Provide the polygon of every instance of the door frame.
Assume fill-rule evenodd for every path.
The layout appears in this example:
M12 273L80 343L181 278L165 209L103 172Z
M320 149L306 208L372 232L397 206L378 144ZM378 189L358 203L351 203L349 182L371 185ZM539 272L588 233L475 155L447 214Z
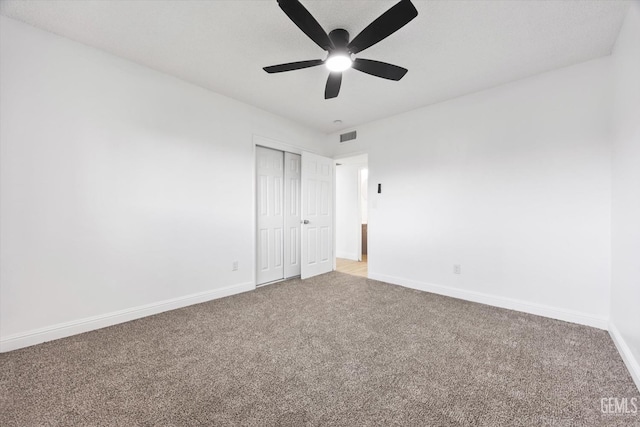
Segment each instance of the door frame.
M257 170L256 166L257 156L256 147L260 146L285 152L302 155L303 151L319 155L323 155L316 151L304 148L274 139L266 137L256 134L252 134L252 169L251 173L252 181L252 199L251 203L252 211L252 278L254 289L258 287L257 282L257 260L258 256L257 237L257 223L258 219L257 212L257 182ZM335 226L334 229L333 243L334 247L333 264L333 268L335 271ZM334 201L333 221L335 221L335 190L333 195ZM334 169L334 187L335 185L335 167Z
M346 159L363 155L367 155L367 162L368 176L367 189L368 196L366 210L367 208L368 225L369 223L369 216L370 210L368 204L371 195L370 188L370 179L369 151L355 151L357 152L352 152L340 154L333 157L334 162L338 163L342 159ZM337 268L336 255L336 228L335 223L337 218L336 213L336 172L337 168L334 168L333 197L334 195L333 217L334 221L333 234L333 266L334 272ZM361 205L361 196L360 173L362 168L358 167L358 200L359 212L360 214L363 208ZM359 229L358 233L360 237L358 245L359 249L358 259L361 260L362 254L362 229L361 222L359 219ZM367 261L370 267L369 257L367 254Z
M362 255L363 250L362 245L362 225L362 215L363 209L367 209L367 207L363 206L362 199L362 172L365 168L363 165L358 168L358 188L357 192L358 202L358 220L357 224L358 236L358 252L357 257L359 262L363 261L362 260ZM368 161L366 169L368 170Z
M366 211L367 221L367 264L369 261L368 256L369 238L368 240L369 232L368 230L370 209L369 208L369 201L371 196L370 185L370 170L368 158L368 152L367 154L367 161L366 166L360 166L358 169L358 193L359 219L358 223L359 243L358 242L359 251L358 255L359 261L363 261L363 251L362 244L363 240L362 225L362 213ZM367 185L364 187L362 185L362 174L363 170L367 170ZM367 188L366 189L367 197L363 204L362 191L363 188Z

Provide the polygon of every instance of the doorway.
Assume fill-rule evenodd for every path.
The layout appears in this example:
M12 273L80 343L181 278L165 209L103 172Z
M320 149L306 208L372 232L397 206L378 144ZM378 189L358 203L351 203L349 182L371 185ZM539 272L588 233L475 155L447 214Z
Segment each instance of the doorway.
M368 157L365 153L357 156L349 157L336 160L336 270L344 273L366 277L368 276L368 171Z
M328 272L333 269L333 208L334 160L307 152L294 153L256 144L256 184L255 188L256 206L256 286L265 285L298 276L303 279Z

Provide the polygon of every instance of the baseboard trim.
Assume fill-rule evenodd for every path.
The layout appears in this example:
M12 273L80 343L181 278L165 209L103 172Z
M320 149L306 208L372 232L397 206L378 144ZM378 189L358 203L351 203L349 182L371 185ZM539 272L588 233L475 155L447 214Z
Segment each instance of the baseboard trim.
M226 287L192 294L109 313L57 324L21 333L10 335L0 339L0 353L6 352L98 329L179 308L237 294L255 289L255 283L247 282Z
M640 363L635 357L621 334L613 322L609 322L609 326L608 331L629 372L637 388L640 393Z
M409 288L456 298L522 312L593 327L604 330L608 330L608 319L603 317L598 317L583 313L529 302L477 292L453 288L446 286L433 284L392 276L370 272L369 278Z
M358 260L358 256L357 253L337 252L336 254L336 258L339 258L352 260L356 261Z

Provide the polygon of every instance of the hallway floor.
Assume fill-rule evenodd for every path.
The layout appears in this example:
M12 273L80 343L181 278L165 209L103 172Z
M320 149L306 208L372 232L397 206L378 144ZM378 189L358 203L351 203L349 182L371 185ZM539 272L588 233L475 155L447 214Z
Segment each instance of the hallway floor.
M336 261L336 271L347 274L363 277L368 277L368 270L367 255L362 255L362 261L355 261L347 259L337 258Z

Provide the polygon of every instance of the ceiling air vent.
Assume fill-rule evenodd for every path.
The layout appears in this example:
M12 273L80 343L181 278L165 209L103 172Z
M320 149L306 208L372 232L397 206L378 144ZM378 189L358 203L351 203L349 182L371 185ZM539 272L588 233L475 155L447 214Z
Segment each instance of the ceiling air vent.
M352 131L340 135L340 142L342 143L356 139L356 131Z

